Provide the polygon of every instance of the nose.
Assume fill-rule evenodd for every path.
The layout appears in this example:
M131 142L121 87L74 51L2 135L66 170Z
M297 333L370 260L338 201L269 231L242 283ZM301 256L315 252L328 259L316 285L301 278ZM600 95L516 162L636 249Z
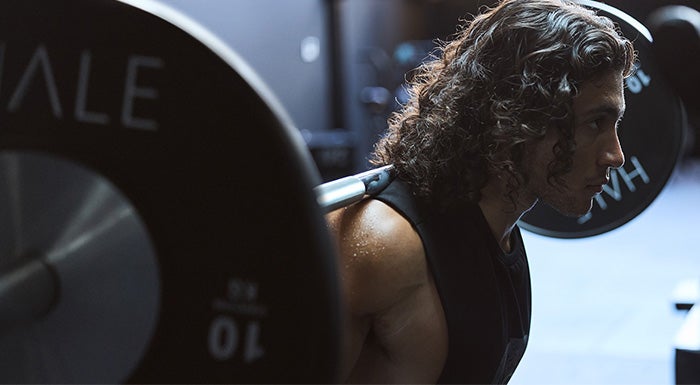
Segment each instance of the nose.
M601 165L606 167L615 168L619 168L623 166L625 159L624 155L619 139L617 132L613 130L612 136L610 140L606 141L601 158Z

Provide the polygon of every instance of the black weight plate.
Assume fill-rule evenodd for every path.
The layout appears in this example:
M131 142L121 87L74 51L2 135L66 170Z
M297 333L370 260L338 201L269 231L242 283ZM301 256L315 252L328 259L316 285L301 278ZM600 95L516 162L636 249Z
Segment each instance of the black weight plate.
M108 381L78 378L66 382L157 382L161 383L270 382L334 382L339 353L339 320L338 287L333 249L312 190L320 181L307 153L286 118L252 71L230 50L188 19L152 1L138 1L140 8L110 0L7 0L0 2L0 150L22 153L29 151L54 155L85 166L113 184L133 205L151 237L160 276L160 304L156 328L135 370ZM110 350L109 345L92 348Z
M627 161L621 170L612 170L610 183L604 187L604 191L595 197L592 210L583 218L571 218L560 214L550 207L540 202L522 218L519 224L523 228L542 235L563 238L577 238L593 236L610 231L630 221L647 208L663 189L673 171L681 153L685 130L685 118L680 102L665 82L652 59L651 36L644 26L618 9L593 1L579 1L584 5L596 9L599 14L609 17L620 26L623 34L633 42L638 55L637 72L626 80L625 95L627 109L620 127L620 141Z

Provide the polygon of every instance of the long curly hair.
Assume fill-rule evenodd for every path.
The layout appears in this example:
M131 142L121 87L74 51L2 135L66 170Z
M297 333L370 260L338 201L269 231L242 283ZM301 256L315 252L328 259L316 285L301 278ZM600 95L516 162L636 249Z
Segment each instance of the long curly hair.
M394 164L398 177L411 185L415 193L446 209L470 202L478 202L481 198L480 191L492 175L503 175L506 179L507 195L515 205L518 189L528 181L521 165L525 143L544 137L548 127L557 127L561 137L554 147L554 161L549 165L548 178L552 183L571 170L575 148L572 103L582 83L610 70L620 70L626 78L633 71L635 54L632 43L624 37L611 20L568 0L505 0L465 23L450 42L442 43L434 59L419 67L409 84L410 99L401 109L390 116L388 130L376 145L370 160L375 165Z

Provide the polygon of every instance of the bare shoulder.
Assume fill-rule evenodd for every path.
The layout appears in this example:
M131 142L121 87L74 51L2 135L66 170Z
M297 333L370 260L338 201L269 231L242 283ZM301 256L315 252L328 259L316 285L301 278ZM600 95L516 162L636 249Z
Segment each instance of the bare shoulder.
M387 308L414 289L428 282L428 277L423 246L420 238L408 221L391 207L379 201L370 199L340 210L330 213L327 218L329 227L336 241L340 256L341 275L351 309L356 315L376 313Z

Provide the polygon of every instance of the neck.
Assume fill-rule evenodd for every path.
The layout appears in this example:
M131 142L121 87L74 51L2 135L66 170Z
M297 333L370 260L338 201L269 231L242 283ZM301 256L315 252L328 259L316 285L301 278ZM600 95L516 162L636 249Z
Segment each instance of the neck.
M503 183L497 178L493 178L481 191L482 198L478 203L495 238L499 243L500 247L506 252L511 252L511 247L510 242L512 230L517 222L529 209L533 207L537 200L533 197L526 197L519 193L519 198L514 207L513 203L506 195L505 183Z

